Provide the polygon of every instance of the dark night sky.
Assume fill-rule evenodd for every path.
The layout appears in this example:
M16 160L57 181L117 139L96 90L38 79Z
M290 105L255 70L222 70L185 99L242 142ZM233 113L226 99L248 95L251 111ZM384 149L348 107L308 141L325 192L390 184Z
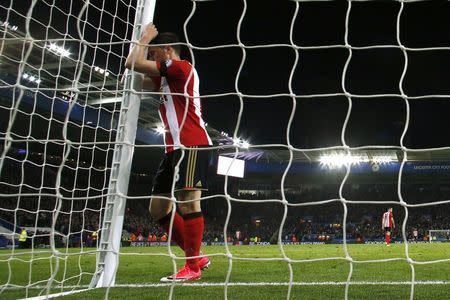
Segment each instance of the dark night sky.
M196 47L205 47L237 44L238 23L244 8L244 1L193 1L165 0L157 2L154 22L160 31L175 31L186 41L183 26L193 7L196 11L187 25L189 42ZM235 92L236 75L243 57L242 49L234 46L213 50L193 49L195 64L201 79L201 92L205 97L203 102L206 121L215 128L232 134L236 126L240 104L238 96L207 97L207 95ZM352 98L352 110L345 137L349 146L376 145L399 145L405 122L406 110L405 102L401 97ZM348 99L343 96L329 97L297 98L297 105L290 133L291 142L295 147L308 148L341 145L341 131L348 107ZM372 49L353 49L344 84L348 93L361 95L380 94L400 94L399 82L405 63L403 52L397 47ZM289 92L288 80L295 57L295 49L285 46L267 48L246 49L244 66L237 82L238 90L244 94L263 95ZM299 61L292 80L292 90L297 95L343 93L341 80L344 66L349 54L348 49L335 47L324 49L299 49ZM345 18L349 3L343 1L299 2L299 12L294 26L293 41L298 47L344 45ZM450 1L424 1L405 4L401 17L400 36L402 44L407 47L450 47ZM249 140L253 144L278 143L286 144L286 131L293 104L291 97L252 98L243 97L243 113L238 135ZM243 44L249 46L268 44L289 44L289 31L295 8L295 1L248 0L246 13L241 24L240 37ZM351 2L348 36L350 46L397 45L396 24L400 3L396 1L370 1L366 2ZM402 87L408 96L450 94L450 48L444 50L422 51L408 51L408 66ZM411 117L404 145L413 148L450 146L450 140L446 125L450 109L449 98L409 100ZM111 26L106 17L103 24L96 18L97 10L91 9L92 22L106 29ZM115 5L103 8L125 19L128 13L123 6L115 12ZM119 59L110 58L108 68L124 71ZM96 40L97 28L87 28L85 39ZM88 58L99 64L106 61L100 52L96 58ZM46 10L35 8L35 16L44 17ZM115 45L108 50L121 53L123 45ZM126 30L117 23L115 30L121 36ZM77 7L72 7L72 14L78 13ZM109 40L102 32L98 37ZM90 1L97 6L103 1Z
M406 114L406 105L401 97L358 98L352 99L353 108L346 133L346 141L350 146L373 145L399 145ZM297 147L321 147L341 144L340 136L349 103L344 96L297 99L297 107L290 135L292 144ZM400 94L399 83L405 61L403 53L399 48L353 50L345 79L345 87L349 93L362 95L377 94ZM294 49L286 47L247 49L245 63L237 86L243 94L262 95L266 94L289 93L288 84L289 75L295 58ZM342 48L299 50L299 62L295 70L292 86L293 92L298 95L333 93L343 93L341 81L343 69L349 54L349 50ZM405 4L402 14L400 36L402 44L407 47L450 47L450 5L448 1L425 1ZM294 27L293 41L300 46L344 45L345 19L348 3L342 1L316 3L300 3L300 9ZM397 45L396 34L396 24L400 3L392 1L352 2L349 21L348 42L355 47L378 45ZM236 30L243 8L243 1L210 1L196 3L195 14L187 25L190 42L195 46L203 47L237 43ZM246 46L268 44L288 44L290 24L295 11L295 3L291 1L252 1L247 1L247 11L241 26L241 40ZM244 107L239 134L254 143L286 143L286 130L292 107L292 99L288 97L275 97L267 99L244 97ZM450 94L450 49L437 51L408 51L408 66L403 85L404 92L409 96L417 96L437 94ZM410 125L404 144L411 148L450 146L447 130L447 115L450 111L449 98L409 100L411 111ZM196 65L202 80L202 91L203 95L235 92L235 79L242 57L242 49L235 47L217 50L194 50ZM218 129L233 133L240 104L238 97L205 98L205 118ZM176 6L170 1L162 1L157 4L155 22L160 31L174 31L183 36L182 27L192 5L188 2Z

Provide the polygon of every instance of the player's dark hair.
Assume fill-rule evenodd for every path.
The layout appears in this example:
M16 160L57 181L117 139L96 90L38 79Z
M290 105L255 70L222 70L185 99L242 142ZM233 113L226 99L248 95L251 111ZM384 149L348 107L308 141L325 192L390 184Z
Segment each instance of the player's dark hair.
M152 44L158 44L163 45L175 43L179 43L180 41L179 37L174 33L170 32L161 32L163 33L158 33L158 35L149 43ZM177 44L179 45L170 45L175 51L179 56L181 53L181 45Z

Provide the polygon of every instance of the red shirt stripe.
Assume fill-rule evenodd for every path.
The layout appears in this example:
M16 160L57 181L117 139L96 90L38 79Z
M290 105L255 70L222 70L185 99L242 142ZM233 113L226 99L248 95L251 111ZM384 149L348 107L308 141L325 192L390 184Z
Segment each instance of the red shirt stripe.
M199 79L196 71L188 61L169 60L164 62L167 68L167 75L164 77L152 77L155 84L159 86L162 93L159 111L161 119L164 124L166 130L164 139L166 147L166 152L170 152L181 147L179 145L190 146L195 146L212 145L212 142L206 130L204 121L202 115L202 107L199 92ZM161 63L157 62L158 69L161 70ZM187 105L187 114L186 111L186 103Z

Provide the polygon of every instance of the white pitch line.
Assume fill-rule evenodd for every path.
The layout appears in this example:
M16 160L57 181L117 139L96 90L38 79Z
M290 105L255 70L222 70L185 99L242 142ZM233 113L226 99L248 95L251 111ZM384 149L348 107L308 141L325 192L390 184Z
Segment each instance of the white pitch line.
M92 290L92 289L87 288L89 289L76 290L64 292L53 294L46 295L20 299L18 300L42 300L60 297L68 295L71 295L87 291Z
M225 284L225 282L184 283L178 282L172 285L178 286L206 287L225 286L225 285L229 286L289 286L289 282L232 282ZM173 283L137 283L135 284L116 284L110 288L145 288L170 287ZM413 283L409 281L350 281L349 285L410 285ZM337 282L335 281L329 281L325 282L292 282L293 286L336 286L347 285L346 281ZM415 281L413 285L449 285L450 281ZM53 286L50 288L61 288L74 289L79 288L84 289L88 288L88 285L79 285L77 286ZM46 288L46 286L32 286L28 289L41 289ZM10 289L22 289L26 287L14 287Z
M218 283L175 283L175 285L180 286L226 286L224 285L231 286L289 286L289 282L233 282L226 284L223 281ZM352 281L348 284L353 285L411 285L411 282L405 281L401 281L397 282L393 281L372 282L368 281ZM342 281L344 282L293 282L292 285L295 286L312 286L341 285L346 285L348 282ZM114 286L116 287L164 287L171 286L171 283L158 283L156 284L120 284ZM417 281L413 284L428 285L443 285L450 284L450 281Z

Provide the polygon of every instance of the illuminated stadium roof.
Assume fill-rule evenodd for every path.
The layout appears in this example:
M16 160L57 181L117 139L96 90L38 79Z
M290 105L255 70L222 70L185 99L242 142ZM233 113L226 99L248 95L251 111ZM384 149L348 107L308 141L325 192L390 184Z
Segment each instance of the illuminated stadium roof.
M32 49L28 53L23 49L28 49L25 34L12 25L1 23L2 33L5 37L2 47L0 78L11 83L15 83L23 53L27 53L27 63L21 71L23 79L22 84L26 84L29 90L34 90L39 83L39 91L53 93L55 97L66 99L77 97L77 102L94 108L101 107L111 111L116 110L121 101L123 86L121 79L121 71L124 57L115 56L115 60L121 65L117 70L110 71L102 66L95 65L95 59L90 63L80 60L80 51L69 42L65 45L54 42L34 41ZM245 141L240 140L238 158L249 160L260 160L286 162L290 160L290 154L287 148L268 147L263 149L260 147L254 148ZM140 107L139 124L141 128L156 130L160 121L157 111L159 101L150 96L143 96ZM404 152L399 148L373 149L351 150L351 156L367 161L383 158L395 162L402 161ZM334 150L323 150L293 151L292 162L322 162L325 156L334 155L335 157L346 156L345 151L341 149ZM450 151L445 149L438 151L408 151L408 161L450 161ZM207 130L217 145L229 145L236 144L230 135L208 126ZM223 152L228 156L235 156L234 148L229 148ZM78 71L79 73L79 81L74 80ZM140 142L146 143L149 141L141 140ZM78 91L78 95L74 94Z
M403 150L391 148L389 149L365 149L351 150L349 155L345 150L324 150L292 151L292 162L320 162L326 164L333 160L344 160L348 156L351 162L372 162L376 163L399 162L403 161ZM269 148L263 149L251 148L247 150L240 150L236 157L240 159L248 160L282 162L288 162L290 159L290 153L288 149L273 149ZM437 151L407 151L407 161L428 162L450 161L450 150L445 149ZM230 151L226 154L222 154L231 157L235 157L235 151Z
M27 90L38 90L38 96L52 99L57 98L68 101L76 97L76 101L82 106L86 106L93 109L100 108L110 112L118 110L123 96L123 82L121 82L124 57L115 57L119 65L118 70L111 71L95 65L95 58L87 58L80 60L81 52L69 42L65 45L56 42L48 43L41 41L35 41L31 50L27 55L26 64L21 65L22 56L29 47L25 34L16 28L12 31L1 23L0 33L5 34L5 38L2 44L2 56L0 56L0 63L2 67L0 71L0 80L4 81L3 86L10 86L16 83L19 70L22 74L21 84L27 87ZM139 119L139 127L146 130L156 130L161 121L158 114L159 101L150 95L143 95L141 99ZM220 138L220 133L209 125L208 131L213 139ZM94 60L91 64L86 63L87 60ZM151 142L141 139L140 142L145 143ZM38 100L37 105L39 110L40 104ZM18 69L23 65L23 70ZM78 73L79 79L75 80ZM62 110L61 115L66 114Z

